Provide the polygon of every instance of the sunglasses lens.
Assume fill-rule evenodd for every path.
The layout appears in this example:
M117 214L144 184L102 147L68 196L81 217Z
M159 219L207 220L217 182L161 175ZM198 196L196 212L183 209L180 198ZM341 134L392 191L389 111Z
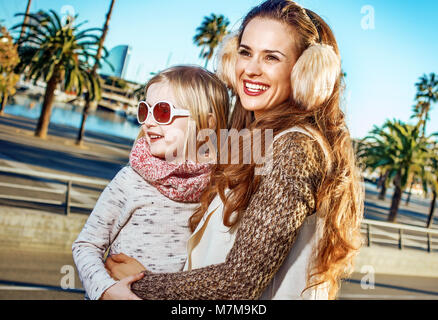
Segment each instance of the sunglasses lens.
M143 102L140 102L138 106L137 114L138 120L141 124L142 123L147 119L148 113L148 109L147 105Z
M165 102L161 102L156 105L155 106L153 113L154 113L154 116L157 122L161 123L165 123L169 122L171 113L170 107L171 108L169 104Z

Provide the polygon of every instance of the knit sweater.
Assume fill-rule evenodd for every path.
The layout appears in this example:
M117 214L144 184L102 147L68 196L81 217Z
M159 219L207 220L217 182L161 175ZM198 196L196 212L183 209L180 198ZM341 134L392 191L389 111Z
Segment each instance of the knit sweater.
M103 191L79 236L72 246L73 256L83 285L90 299L99 299L105 290L117 282L109 276L104 266L104 254L109 247L109 255L123 253L136 259L148 269L154 272L177 272L183 268L186 257L186 242L190 235L190 231L188 227L188 219L193 213L198 204L194 203L182 203L173 201L162 194L139 175L131 167L127 166L120 170L114 178Z
M146 269L144 278L132 284L131 289L135 294L144 299L255 299L259 298L289 253L304 219L315 212L315 197L323 176L324 156L318 142L301 133L293 132L284 135L274 142L272 170L266 175L262 176L259 186L251 198L249 205L241 218L234 243L224 263L217 264L184 272L158 274Z

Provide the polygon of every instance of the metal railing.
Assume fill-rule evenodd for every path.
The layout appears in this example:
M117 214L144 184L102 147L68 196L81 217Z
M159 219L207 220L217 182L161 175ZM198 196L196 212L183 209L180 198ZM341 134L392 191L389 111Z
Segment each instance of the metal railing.
M0 199L14 200L31 202L54 205L63 205L65 208L65 214L68 215L72 206L73 207L84 209L93 209L95 203L90 203L72 202L72 195L73 185L82 186L93 186L102 189L109 183L109 180L99 179L92 179L44 172L0 166L0 173L8 173L25 176L50 180L55 180L61 182L65 187L60 189L55 189L45 186L31 186L13 183L0 182L0 187L5 187L15 189L19 189L27 191L36 191L51 194L64 194L63 200L57 200L34 197L23 196L21 195L0 194Z
M395 245L401 250L405 247L409 246L409 247L425 249L429 252L433 252L433 245L438 242L438 238L433 239L434 236L438 237L438 230L434 229L402 224L365 219L362 222L362 232L365 233L366 243L368 247L375 243ZM389 232L385 229L392 230Z

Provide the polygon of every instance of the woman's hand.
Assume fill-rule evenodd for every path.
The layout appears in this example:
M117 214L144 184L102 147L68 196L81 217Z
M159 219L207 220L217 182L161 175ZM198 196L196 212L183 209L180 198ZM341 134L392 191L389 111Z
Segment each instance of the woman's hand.
M109 256L105 263L105 267L112 278L116 280L120 280L125 278L129 276L135 275L145 270L144 266L134 258L128 256L122 253L118 254Z
M144 274L140 272L139 274L133 275L125 278L119 281L115 284L108 288L101 296L100 300L142 300L133 293L130 288L132 283L143 278Z

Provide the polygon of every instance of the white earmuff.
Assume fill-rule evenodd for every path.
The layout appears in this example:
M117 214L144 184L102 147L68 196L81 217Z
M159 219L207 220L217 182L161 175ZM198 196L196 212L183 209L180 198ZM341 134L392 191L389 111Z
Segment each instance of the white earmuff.
M332 94L341 71L341 63L340 58L335 52L332 46L323 44L313 44L304 51L293 68L291 76L291 83L292 93L294 100L307 109L311 109L324 103Z
M218 64L216 73L219 78L226 84L228 88L234 91L237 86L237 83L235 73L235 65L237 60L238 42L238 37L237 33L233 33L226 36L220 44L217 56L217 62Z

